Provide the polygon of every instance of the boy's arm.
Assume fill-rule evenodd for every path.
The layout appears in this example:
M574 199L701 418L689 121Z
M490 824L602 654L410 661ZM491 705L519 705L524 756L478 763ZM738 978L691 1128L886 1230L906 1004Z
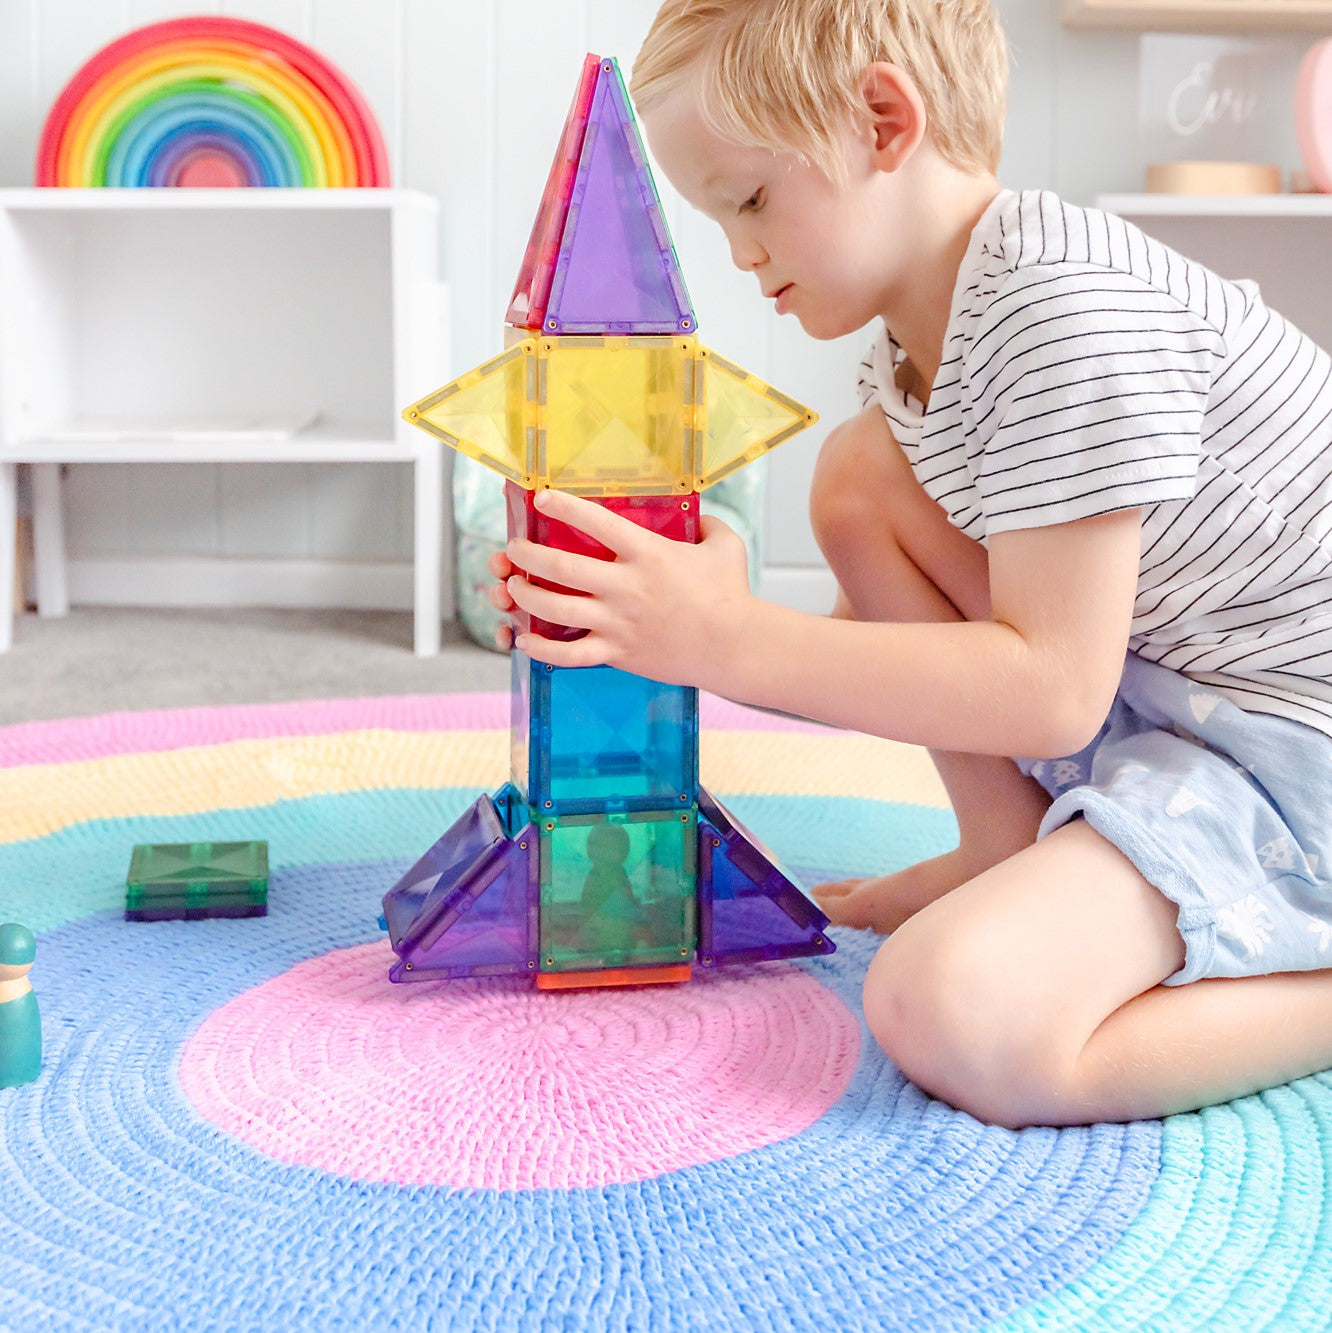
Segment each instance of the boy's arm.
M1140 519L1136 510L993 536L989 548L992 620L943 624L871 624L797 612L753 597L748 590L743 542L722 523L704 521L704 541L689 547L652 534L586 500L549 491L538 502L550 516L583 529L617 553L612 563L518 541L509 547L514 564L538 576L582 591L577 597L536 588L518 575L508 581L509 594L518 605L550 621L588 628L589 635L565 644L532 636L518 645L539 660L567 667L607 663L669 683L696 685L742 701L937 749L1036 757L1073 753L1092 738L1107 713L1122 671L1136 586Z

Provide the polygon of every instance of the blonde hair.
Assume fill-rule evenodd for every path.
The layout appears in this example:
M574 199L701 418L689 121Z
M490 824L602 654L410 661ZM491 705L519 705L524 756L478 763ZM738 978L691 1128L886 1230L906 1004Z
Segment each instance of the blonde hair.
M860 78L871 63L887 60L903 69L916 85L926 109L928 133L940 156L961 170L995 171L1001 148L1007 78L1006 43L990 0L665 0L635 61L630 89L640 112L694 77L701 75L702 116L719 135L739 144L798 154L836 179L843 175L842 138L864 109Z

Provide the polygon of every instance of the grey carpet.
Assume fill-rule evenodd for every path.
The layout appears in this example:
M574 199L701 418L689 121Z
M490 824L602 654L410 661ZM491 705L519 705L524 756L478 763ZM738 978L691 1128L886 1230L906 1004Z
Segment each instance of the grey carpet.
M16 618L14 648L0 657L0 724L90 715L111 711L386 695L508 689L507 658L473 645L454 624L445 625L444 648L436 658L416 658L412 652L412 625L409 613L323 610L199 609L129 609L74 607L66 618L46 620L30 614Z

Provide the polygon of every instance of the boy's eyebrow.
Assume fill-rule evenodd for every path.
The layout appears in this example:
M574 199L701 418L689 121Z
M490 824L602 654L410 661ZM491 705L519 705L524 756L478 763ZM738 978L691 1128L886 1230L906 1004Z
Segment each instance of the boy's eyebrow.
M705 195L712 194L720 196L726 195L738 178L737 174L724 169L711 174L702 181L700 188L700 194Z

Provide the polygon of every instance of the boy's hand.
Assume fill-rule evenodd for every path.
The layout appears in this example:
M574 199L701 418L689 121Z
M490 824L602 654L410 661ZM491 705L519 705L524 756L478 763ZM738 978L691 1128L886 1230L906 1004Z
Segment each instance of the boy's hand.
M514 610L515 604L507 589L507 580L514 574L514 567L505 549L492 553L487 560L487 570L497 581L490 589L488 595L491 604L498 610L507 615ZM511 625L502 622L495 632L496 646L503 651L508 651L512 645L513 633Z
M518 607L549 622L586 629L588 634L565 643L529 634L520 636L516 645L534 659L557 666L609 665L665 683L717 688L743 637L740 623L751 601L744 542L722 521L706 516L701 519L702 541L696 545L678 542L647 530L589 500L556 491L542 491L535 505L550 517L579 529L611 549L616 559L608 561L551 548L522 539L509 542L506 555L492 559L492 572L504 579L509 606L493 598L500 610ZM512 569L522 568L532 576L576 590L572 595L540 588ZM506 560L510 573L501 573Z

